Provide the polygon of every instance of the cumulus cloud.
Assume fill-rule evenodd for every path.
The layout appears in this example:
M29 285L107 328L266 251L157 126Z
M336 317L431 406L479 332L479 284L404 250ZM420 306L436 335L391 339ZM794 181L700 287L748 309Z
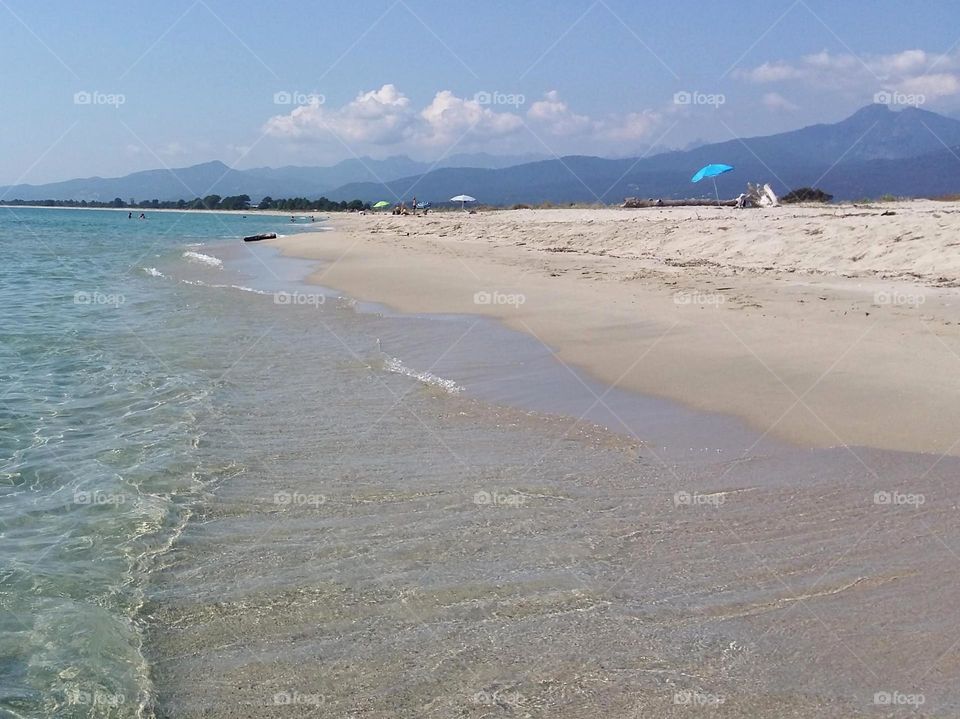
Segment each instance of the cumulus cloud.
M661 117L653 111L633 112L596 118L574 112L555 90L550 91L523 111L523 101L500 104L493 102L501 94L479 93L472 98L462 98L448 90L438 91L426 107L417 110L410 99L390 83L377 90L360 93L354 100L339 108L331 108L325 102L315 101L294 108L287 113L271 117L264 126L265 133L281 140L329 142L339 140L356 146L410 144L425 148L497 141L519 145L530 140L529 132L546 139L583 143L588 150L593 143L637 141L647 137L659 123ZM515 100L521 96L503 96Z
M796 79L803 76L799 69L782 62L772 63L768 62L750 70L741 70L737 72L738 76L749 80L756 83L773 83Z
M560 97L556 90L546 93L543 99L533 103L527 113L530 127L537 132L559 137L582 137L601 141L632 142L647 138L661 121L661 116L653 111L634 112L598 118L593 118L573 112Z
M432 102L419 114L425 125L421 129L420 139L428 144L446 144L455 142L468 133L484 138L501 137L514 133L523 126L522 118L507 112L496 112L482 105L475 99L468 100L457 97L452 92L444 90L436 94Z
M960 94L960 52L952 55L932 54L916 48L898 53L860 57L852 54L834 54L826 51L806 56L794 63L768 62L756 67L738 70L735 76L757 84L774 84L792 81L800 81L819 88L854 90L868 90L870 95L881 89L924 95L928 100Z
M947 97L960 94L960 78L957 74L939 73L906 79L898 84L897 89L905 93L922 95L927 98Z
M533 103L529 109L527 114L532 123L536 124L543 128L550 134L558 136L568 136L582 134L589 131L593 127L593 122L589 117L572 112L567 104L562 100L555 89L547 93L542 100Z
M415 115L409 99L392 84L387 84L378 90L361 93L352 101L340 109L331 111L318 101L296 107L289 114L271 117L266 124L264 132L276 137L293 140L314 140L334 135L346 141L375 144L392 144L403 141L412 132Z

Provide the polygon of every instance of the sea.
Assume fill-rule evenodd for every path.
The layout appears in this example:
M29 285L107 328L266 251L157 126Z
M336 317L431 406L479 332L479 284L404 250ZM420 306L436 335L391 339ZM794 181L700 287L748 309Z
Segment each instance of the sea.
M249 234L309 232L323 243L324 218L148 211L145 219L110 210L0 208L0 695L0 717L319 716L670 716L723 709L730 716L871 716L885 695L900 710L959 707L949 670L925 653L949 655L956 612L949 598L956 555L952 460L841 447L821 450L788 446L726 418L604 386L557 360L553 349L485 318L403 314L305 281L316 265L240 239ZM924 498L902 507L876 500L879 491Z

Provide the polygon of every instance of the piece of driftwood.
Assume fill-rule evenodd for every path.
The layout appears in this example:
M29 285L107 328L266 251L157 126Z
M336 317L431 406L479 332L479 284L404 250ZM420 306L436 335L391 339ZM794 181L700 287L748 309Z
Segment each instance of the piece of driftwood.
M678 200L664 199L656 199L626 198L622 206L624 208L645 208L668 207L693 207L718 206L717 200L701 199L682 199ZM719 202L719 206L735 207L738 200L727 200Z
M277 233L265 233L244 237L243 240L245 242L253 242L272 239L277 239Z
M747 192L738 199L738 203L742 201L742 206L757 207L776 207L780 206L780 200L769 184L758 184L748 183L747 188Z

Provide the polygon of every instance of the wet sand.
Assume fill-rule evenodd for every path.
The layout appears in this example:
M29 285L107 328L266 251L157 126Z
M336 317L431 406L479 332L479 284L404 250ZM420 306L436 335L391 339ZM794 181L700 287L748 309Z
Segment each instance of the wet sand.
M359 313L348 302L286 315L269 301L243 309L257 332L276 318L269 334L231 367L221 421L208 428L200 450L234 458L237 470L217 480L178 543L155 571L144 610L159 716L531 717L684 716L704 712L736 717L952 716L960 707L956 684L960 609L953 600L960 538L955 524L957 459L857 448L743 447L742 454L701 457L698 462L663 460L639 440L582 422L494 405L387 371L373 341L398 322L411 348L426 337L402 319Z

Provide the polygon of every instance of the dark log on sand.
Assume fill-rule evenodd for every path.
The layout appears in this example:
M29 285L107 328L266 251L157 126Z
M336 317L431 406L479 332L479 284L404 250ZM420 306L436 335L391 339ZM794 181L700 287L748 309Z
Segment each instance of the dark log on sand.
M626 208L646 208L669 207L698 207L715 206L736 207L738 201L734 200L721 201L719 204L716 200L700 199L683 199L677 200L626 198L621 207Z
M254 235L243 238L244 242L253 242L271 239L277 239L277 233L265 233L263 234Z

